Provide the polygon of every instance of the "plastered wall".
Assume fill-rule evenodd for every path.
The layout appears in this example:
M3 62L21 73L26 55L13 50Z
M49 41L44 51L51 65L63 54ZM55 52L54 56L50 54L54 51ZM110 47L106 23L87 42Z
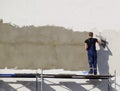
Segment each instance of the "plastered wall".
M64 27L46 26L41 27L27 26L21 27L21 28L17 26L9 24L10 23L2 23L1 21L0 26L0 68L5 68L5 67L9 68L13 68L15 67L25 69L31 69L35 68L35 69L39 68L48 69L58 69L60 68L68 70L87 70L88 68L88 64L85 50L84 49L84 40L88 37L87 32L73 32L72 30L63 28Z
M17 26L3 23L0 23L0 68L6 68L4 67L12 68L16 67L19 69L36 69L40 68L49 69L57 69L61 68L67 70L88 70L88 64L87 59L86 52L84 49L84 40L88 37L87 32L73 32L72 30L68 30L64 28L60 27L47 26L41 27L33 27L35 26L23 27L21 28ZM110 74L114 75L114 73L115 69L117 73L116 80L116 84L115 81L115 76L110 82L111 85L109 89L108 86L108 81L106 80L99 80L95 79L89 81L80 79L75 80L71 79L60 79L62 80L49 79L45 80L44 84L43 85L43 89L46 91L71 91L69 90L76 91L107 91L108 89L111 91L116 90L114 91L119 91L120 87L119 86L120 64L119 57L120 59L120 32L118 31L108 30L106 30L101 32L95 31L93 31L95 35L93 36L99 39L100 38L106 40L107 44L105 48L101 46L97 45L98 63L98 71L100 75ZM19 90L30 91L28 90L36 91L35 81L25 81L25 79L22 81L16 81L12 82L13 83L7 83L1 80L0 83L0 89L5 91L9 90L13 90L17 91ZM17 88L19 84L20 88ZM18 84L16 85L15 86L15 82ZM21 84L23 85L22 87L21 89Z
M84 40L89 37L87 32L75 32L69 29L66 29L62 27L48 26L38 26L40 27L28 26L20 27L6 23L0 22L0 68L5 68L5 67L9 68L13 68L17 67L19 69L36 69L40 68L47 69L55 69L76 70L88 70L88 65L86 52L84 49ZM99 38L106 40L107 44L105 48L101 46L97 45L98 61L98 68L99 74L113 74L116 69L118 76L120 72L119 67L120 63L119 59L120 53L120 47L119 49L120 44L119 42L120 40L119 35L120 37L120 33L119 31L109 30L105 30L101 32L94 30L93 29L94 35L94 37Z

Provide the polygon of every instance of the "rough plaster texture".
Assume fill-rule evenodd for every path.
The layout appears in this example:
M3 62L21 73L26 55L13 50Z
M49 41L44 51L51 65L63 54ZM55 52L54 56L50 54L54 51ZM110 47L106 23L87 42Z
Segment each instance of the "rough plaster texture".
M18 67L16 68L29 69L37 68L50 69L56 69L60 68L68 70L87 70L88 68L88 64L85 50L84 49L84 40L88 37L87 32L74 32L71 30L66 29L62 27L47 26L41 27L28 26L20 28L20 27L14 25L14 26L8 23L1 23L0 26L0 68L4 68L6 67L11 68Z

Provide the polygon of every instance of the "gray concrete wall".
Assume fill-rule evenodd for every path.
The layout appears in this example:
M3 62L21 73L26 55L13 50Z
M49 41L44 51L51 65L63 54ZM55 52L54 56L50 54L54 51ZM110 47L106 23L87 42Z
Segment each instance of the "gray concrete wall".
M2 23L1 21L0 26L0 68L4 68L6 67L11 68L18 67L16 68L29 69L37 68L52 69L58 69L60 68L68 70L87 70L88 68L88 64L85 50L84 49L84 41L88 36L86 32L73 32L72 30L66 29L62 27L46 26L41 27L27 26L21 28L17 26L14 25L14 26L8 23Z

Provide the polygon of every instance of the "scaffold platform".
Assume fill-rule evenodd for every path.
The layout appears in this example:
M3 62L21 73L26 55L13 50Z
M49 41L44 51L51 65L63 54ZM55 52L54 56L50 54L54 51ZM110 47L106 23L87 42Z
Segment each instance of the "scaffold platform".
M114 77L113 75L83 75L69 74L41 74L43 75L39 74L31 74L33 73L29 74L24 73L26 74L21 73L23 74L0 74L0 78L36 78L36 76L40 78L41 78L41 76L44 78L60 78L64 79L62 78L69 79L108 79Z

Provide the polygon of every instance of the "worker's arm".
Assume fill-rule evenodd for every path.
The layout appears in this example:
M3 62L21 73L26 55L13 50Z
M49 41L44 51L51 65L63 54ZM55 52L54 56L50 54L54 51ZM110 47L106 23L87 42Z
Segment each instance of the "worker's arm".
M99 39L98 42L99 46L100 45L104 44L102 43L102 39Z
M104 49L106 45L106 41L101 39L99 39L98 42L98 44L104 47Z
M85 44L85 50L89 49L88 48L88 46L86 42Z

